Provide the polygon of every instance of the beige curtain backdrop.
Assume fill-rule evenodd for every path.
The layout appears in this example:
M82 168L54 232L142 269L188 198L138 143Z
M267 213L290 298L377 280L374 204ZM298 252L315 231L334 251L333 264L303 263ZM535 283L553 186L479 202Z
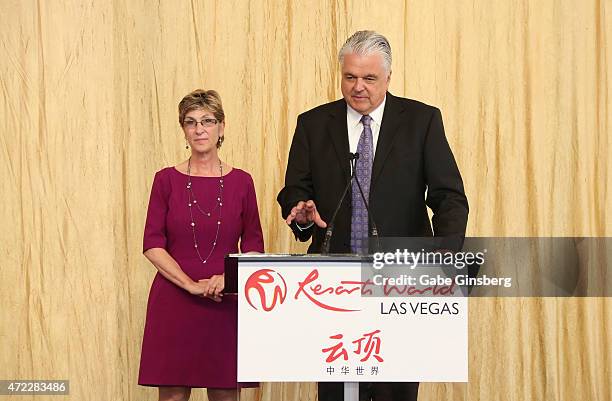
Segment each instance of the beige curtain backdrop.
M612 236L612 179L610 158L612 118L612 3L608 0L543 0L295 1L3 0L0 4L0 172L0 287L0 379L70 379L72 394L55 400L155 400L157 391L136 385L147 295L155 270L141 254L142 231L150 187L155 171L188 157L177 121L177 102L194 88L215 88L221 93L227 117L226 140L220 155L229 163L249 171L254 177L268 252L303 252L281 220L275 198L280 189L297 114L314 106L340 97L337 49L357 29L374 29L388 36L394 52L391 92L438 106L443 113L447 135L463 175L471 208L468 236ZM612 399L612 301L608 298L564 299L471 299L470 304L469 384L422 384L419 400L436 400L574 400L607 401ZM267 384L243 394L247 401L315 401L316 386L310 383ZM191 399L206 400L204 390L197 390ZM5 399L36 400L48 398L22 396Z

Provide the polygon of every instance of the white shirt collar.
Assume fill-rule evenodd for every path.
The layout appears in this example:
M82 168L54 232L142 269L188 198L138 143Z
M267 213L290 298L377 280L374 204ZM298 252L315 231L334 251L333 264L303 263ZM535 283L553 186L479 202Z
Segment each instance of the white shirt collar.
M349 129L352 127L356 127L361 122L362 114L355 110L347 103L347 121L349 125ZM386 99L386 94L385 97L380 105L368 115L372 118L372 122L380 126L382 121Z

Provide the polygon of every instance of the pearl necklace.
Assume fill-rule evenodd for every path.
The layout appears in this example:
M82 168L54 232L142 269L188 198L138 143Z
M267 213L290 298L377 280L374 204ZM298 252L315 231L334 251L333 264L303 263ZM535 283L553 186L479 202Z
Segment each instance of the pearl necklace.
M202 263L206 264L215 249L219 237L221 221L221 215L223 188L223 173L221 161L219 159L219 169L220 173L219 182L219 190L215 206L210 212L205 212L200 206L193 192L190 172L191 164L191 156L188 161L187 172L188 178L188 182L186 187L188 192L188 206L190 218L190 225L193 235L194 247L199 258ZM217 225L215 237L212 243L212 246L206 258L202 257L200 252L196 235L195 224L193 213L193 206L205 217L210 218L215 210L216 208L218 210Z

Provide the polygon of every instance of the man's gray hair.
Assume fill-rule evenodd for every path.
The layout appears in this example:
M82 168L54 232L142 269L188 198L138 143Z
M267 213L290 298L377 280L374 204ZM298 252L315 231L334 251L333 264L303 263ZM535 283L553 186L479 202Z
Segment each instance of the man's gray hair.
M383 58L383 65L387 73L391 71L392 56L389 42L384 36L374 31L357 31L350 37L346 41L340 50L337 58L342 65L344 57L347 54L353 53L364 56L379 52Z

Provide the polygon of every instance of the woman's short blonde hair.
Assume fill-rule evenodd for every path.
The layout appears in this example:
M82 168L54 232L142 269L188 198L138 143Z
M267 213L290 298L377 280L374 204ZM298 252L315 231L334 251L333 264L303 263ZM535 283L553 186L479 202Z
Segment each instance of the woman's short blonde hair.
M218 121L219 123L223 123L225 119L225 116L220 96L215 90L207 90L197 89L186 95L178 104L179 119L179 123L182 127L183 125L186 114L194 110L198 110L202 109L210 111ZM220 137L217 147L220 147L224 139L223 137Z
M197 89L185 96L180 102L178 106L179 116L179 122L182 126L186 114L194 110L204 109L210 111L219 122L224 122L225 116L220 96L215 90L207 90Z

